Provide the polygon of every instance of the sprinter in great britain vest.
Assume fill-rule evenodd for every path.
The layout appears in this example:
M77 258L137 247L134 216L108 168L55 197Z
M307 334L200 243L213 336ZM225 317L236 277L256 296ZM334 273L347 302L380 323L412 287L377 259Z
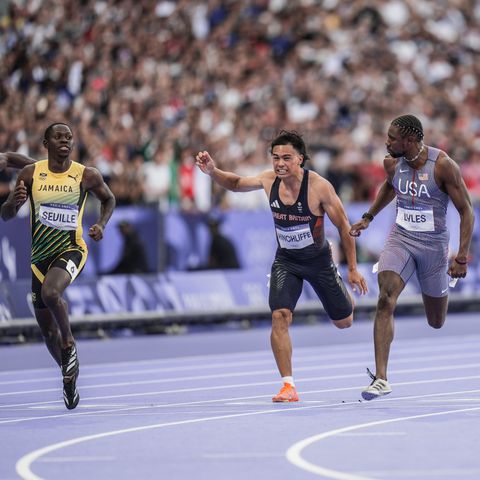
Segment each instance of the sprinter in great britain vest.
M300 296L304 280L308 281L321 301L329 317L334 321L348 317L352 312L352 307L351 299L333 261L330 245L324 235L324 217L313 215L308 204L308 193L309 171L305 169L298 197L294 204L286 205L282 203L279 193L280 180L277 176L272 185L269 200L275 227L278 245L275 259L272 266L270 282L269 304L272 311L277 309L286 308L293 311Z
M278 245L281 254L300 259L305 259L317 256L320 252L324 251L327 246L324 233L324 221L323 216L317 216L313 215L308 206L308 185L309 171L304 169L304 174L297 201L292 205L284 205L281 200L279 193L280 180L277 176L272 186L270 194L270 206L273 217Z

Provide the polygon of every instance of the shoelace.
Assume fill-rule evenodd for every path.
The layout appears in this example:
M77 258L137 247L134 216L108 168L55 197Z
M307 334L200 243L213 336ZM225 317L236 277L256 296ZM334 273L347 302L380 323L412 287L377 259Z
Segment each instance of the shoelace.
M381 384L385 381L381 379L377 379L375 375L371 372L369 368L367 366L367 373L372 380L371 384L369 385L371 386L379 391L383 389L383 385ZM379 380L379 381L376 385L377 380Z
M277 396L277 397L281 397L282 395L288 398L292 397L294 394L294 387L288 384L284 384L284 385L280 390L280 391Z

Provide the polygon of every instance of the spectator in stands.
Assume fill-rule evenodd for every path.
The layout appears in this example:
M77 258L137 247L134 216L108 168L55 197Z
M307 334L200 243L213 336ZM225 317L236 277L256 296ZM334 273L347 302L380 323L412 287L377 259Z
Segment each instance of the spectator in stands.
M145 248L140 238L138 233L130 222L126 221L122 221L118 223L118 228L123 238L123 244L121 256L119 261L115 268L108 273L112 274L124 274L147 273L150 271L149 270Z
M241 268L235 246L231 240L220 231L221 220L219 218L211 217L208 220L208 225L211 237L209 250L208 269L234 269Z
M173 154L172 149L158 149L155 153L152 161L145 162L142 167L143 172L144 198L147 203L157 205L160 211L165 211L168 207L168 197L171 180L171 170L170 163L173 159Z
M0 33L0 146L38 157L38 121L68 116L78 133L78 161L91 163L119 188L120 203L137 204L141 199L136 188L133 199L123 193L132 175L125 163L140 153L142 160L150 160L158 147L203 145L216 158L234 159L221 167L233 172L241 169L244 159L253 152L258 159L256 152L280 127L303 130L311 145L323 145L325 168L335 155L348 166L334 169L344 199L370 200L374 189L364 174L352 179L352 173L364 165L377 176L383 145L383 126L400 108L426 116L425 129L434 144L448 151L462 165L471 163L480 133L479 31L480 11L476 2L460 0L454 2L377 0L332 0L328 2L296 2L263 0L216 2L99 2L95 0L50 0L41 2L6 2ZM258 202L248 202L242 208L259 208ZM176 185L171 190L172 201L176 201ZM209 183L198 187L208 193ZM226 195L224 206L233 198ZM172 174L169 181L178 182Z

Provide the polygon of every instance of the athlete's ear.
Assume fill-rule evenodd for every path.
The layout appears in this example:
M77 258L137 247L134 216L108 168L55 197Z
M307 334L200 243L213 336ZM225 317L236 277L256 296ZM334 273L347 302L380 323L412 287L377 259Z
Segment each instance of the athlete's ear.
M42 143L43 143L43 145L47 150L48 148L48 143L47 139L44 139Z
M416 144L418 140L416 136L414 135L409 135L407 138L408 142L414 144Z

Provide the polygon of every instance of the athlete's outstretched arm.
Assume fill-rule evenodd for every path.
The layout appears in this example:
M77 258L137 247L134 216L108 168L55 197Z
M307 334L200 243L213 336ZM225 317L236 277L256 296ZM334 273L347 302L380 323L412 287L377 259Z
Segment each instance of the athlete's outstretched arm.
M214 161L206 150L198 153L195 158L196 164L202 172L208 175L218 184L225 189L236 192L247 192L261 189L265 186L262 180L262 174L255 177L243 177L233 173L224 171L217 168Z
M368 293L368 288L366 282L362 275L357 271L356 248L355 241L350 234L350 224L344 208L332 185L324 179L324 185L322 185L322 199L321 206L332 222L337 228L339 232L346 259L348 266L348 280L354 291L358 289L361 294Z
M386 157L384 161L384 167L387 174L387 178L381 186L373 203L368 210L368 212L372 217L372 219L396 197L395 191L391 182L393 178L395 167L395 160L390 157ZM371 221L369 218L363 218L351 226L350 235L355 236L360 236L362 230L367 229Z
M21 169L28 165L35 163L35 160L27 156L14 152L7 152L3 153L0 153L0 172L6 168L14 168Z
M3 220L8 220L15 217L18 211L28 198L28 191L31 185L33 171L33 167L27 166L21 170L17 178L15 187L10 193L7 199L2 205L0 215Z
M100 216L96 223L89 228L88 235L96 241L102 240L104 229L113 212L116 203L115 198L99 171L95 168L91 167L86 167L83 174L82 183L85 189L86 190L91 192L100 200L101 204Z

